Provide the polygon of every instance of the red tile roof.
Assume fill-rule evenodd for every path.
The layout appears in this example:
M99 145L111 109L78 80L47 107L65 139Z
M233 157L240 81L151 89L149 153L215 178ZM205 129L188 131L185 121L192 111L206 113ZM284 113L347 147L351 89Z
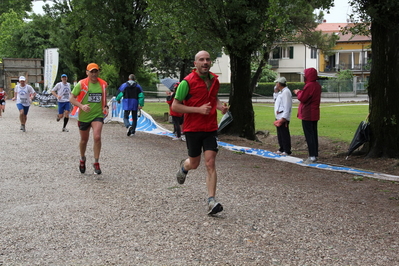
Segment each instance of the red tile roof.
M337 33L340 39L336 42L359 42L359 41L363 42L367 41L371 41L371 37L369 36L363 36L357 35L353 36L352 34L346 34L344 35L340 32L342 28L346 27L346 26L350 27L351 25L352 24L344 23L322 23L317 26L316 30L320 31L320 30L324 33Z
M322 23L318 25L316 29L318 31L322 30L321 31L326 33L329 32L338 32L344 27L349 24L345 23Z

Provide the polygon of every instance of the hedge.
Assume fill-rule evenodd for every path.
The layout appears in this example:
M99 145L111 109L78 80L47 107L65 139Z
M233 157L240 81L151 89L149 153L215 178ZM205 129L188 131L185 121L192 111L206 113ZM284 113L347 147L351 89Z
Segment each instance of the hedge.
M273 96L275 83L270 82L268 83L259 83L254 92L254 96L262 96L271 97ZM287 87L292 91L296 89L303 89L304 85L304 82L287 82ZM230 83L222 83L224 84L220 84L219 94L229 94L230 92Z

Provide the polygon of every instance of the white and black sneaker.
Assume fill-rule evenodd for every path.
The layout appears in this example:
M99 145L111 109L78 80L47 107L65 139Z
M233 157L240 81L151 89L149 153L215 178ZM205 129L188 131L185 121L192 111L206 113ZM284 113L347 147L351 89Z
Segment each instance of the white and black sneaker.
M208 215L213 215L218 213L222 211L223 211L223 206L219 203L215 201L216 200L212 198L208 203Z
M132 126L129 126L127 130L127 136L130 136L132 133L131 128L132 130Z
M313 164L317 163L317 158L315 157L311 157L307 158L305 161L304 159L302 163L305 164L310 165L308 164Z

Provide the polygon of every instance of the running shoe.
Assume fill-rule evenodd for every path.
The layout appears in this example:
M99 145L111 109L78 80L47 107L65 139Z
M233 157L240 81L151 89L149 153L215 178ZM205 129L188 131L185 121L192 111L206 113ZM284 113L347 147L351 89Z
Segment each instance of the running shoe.
M66 128L64 128L63 127L62 132L68 132L70 131Z
M308 165L311 164L317 163L317 158L314 158L314 159L310 157L308 158L301 163L308 164Z
M132 126L129 126L127 130L127 136L130 136L132 133L131 128L132 130Z
M97 174L101 174L102 172L100 168L100 167L99 163L94 163L93 165L94 169L94 173Z
M25 125L22 125L21 128L22 131L25 132L26 132L26 130Z
M82 174L85 173L86 169L85 161L86 162L85 160L80 160L80 162L79 169Z
M179 169L176 175L177 181L180 184L184 184L184 183L187 175L188 174L183 172L183 167L185 160L186 159L182 160L180 164Z
M217 202L213 199L208 202L208 215L213 215L222 211L223 211L223 206L221 204Z
M56 119L56 121L59 122L60 120L59 116L57 114Z

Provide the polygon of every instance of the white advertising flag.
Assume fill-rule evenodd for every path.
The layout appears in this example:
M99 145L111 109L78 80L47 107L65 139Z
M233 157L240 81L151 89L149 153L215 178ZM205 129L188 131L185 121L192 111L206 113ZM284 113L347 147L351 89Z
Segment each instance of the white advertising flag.
M45 50L45 62L44 83L44 90L50 91L53 87L53 85L55 81L58 70L59 59L58 48L50 48Z

